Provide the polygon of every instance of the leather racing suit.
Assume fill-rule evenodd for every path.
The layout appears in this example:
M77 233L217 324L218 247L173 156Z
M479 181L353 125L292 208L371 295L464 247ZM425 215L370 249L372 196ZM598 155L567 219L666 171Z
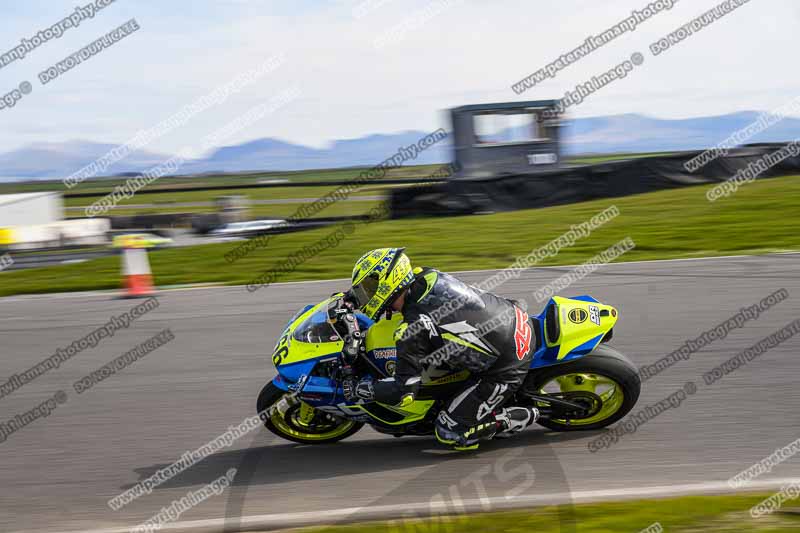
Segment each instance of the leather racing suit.
M536 342L535 334L528 315L512 301L468 285L451 275L429 268L416 268L415 280L409 288L402 308L403 320L395 332L397 351L397 364L394 378L373 382L374 396L378 402L393 404L410 402L419 388L424 370L437 368L452 371L470 370L471 378L436 419L436 436L439 441L463 450L475 448L479 440L518 431L533 423L539 415L536 409L518 407L503 409L503 405L521 385L529 369Z

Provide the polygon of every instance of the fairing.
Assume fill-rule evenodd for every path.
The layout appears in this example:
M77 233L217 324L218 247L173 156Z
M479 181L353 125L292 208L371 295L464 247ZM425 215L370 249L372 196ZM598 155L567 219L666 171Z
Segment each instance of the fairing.
M325 322L328 302L340 295L335 295L315 306L306 306L287 326L273 351L273 362L280 373L273 380L276 386L287 391L296 390L298 382L306 378L299 398L311 406L353 418L384 426L395 426L413 423L423 419L434 402L429 399L419 400L403 408L377 403L356 406L346 401L337 382L329 376L326 366L335 366L343 345L332 326ZM540 315L531 317L540 340L531 364L532 369L566 362L585 356L597 346L615 325L618 318L616 308L602 304L587 295L571 298L553 297ZM372 376L379 379L393 374L396 363L396 350L393 337L394 331L402 319L401 315L395 313L390 321L385 319L374 324L367 316L356 313L361 329L367 331L365 345L367 356L383 375ZM423 387L449 386L469 378L468 372L424 374ZM552 319L557 320L557 328L550 327L550 332L557 331L557 335L547 336L547 322Z

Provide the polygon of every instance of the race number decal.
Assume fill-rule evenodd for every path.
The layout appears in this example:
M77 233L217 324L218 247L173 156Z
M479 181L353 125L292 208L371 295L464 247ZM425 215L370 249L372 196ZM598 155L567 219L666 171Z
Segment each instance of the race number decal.
M515 341L516 347L516 354L519 361L523 360L530 350L530 346L532 335L532 331L527 314L518 308L515 308L516 314Z
M591 305L589 307L589 317L591 322L599 326L600 324L600 318L599 309L597 306Z
M288 343L287 343L289 336L288 334L284 334L278 342L272 357L274 365L277 367L282 364L283 361L289 352Z

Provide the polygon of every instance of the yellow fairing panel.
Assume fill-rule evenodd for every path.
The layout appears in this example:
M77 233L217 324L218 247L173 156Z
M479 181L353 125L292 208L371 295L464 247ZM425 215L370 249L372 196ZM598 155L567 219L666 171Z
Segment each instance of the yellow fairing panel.
M368 352L378 348L390 348L395 346L395 342L393 336L395 331L402 321L403 316L399 313L393 313L391 320L383 319L372 325L367 331L365 347Z
M559 322L559 335L557 339L546 339L548 347L559 346L558 359L565 357L568 353L600 336L604 335L614 327L618 318L618 312L614 307L597 302L590 302L555 296L553 300L557 306L557 318Z
M354 406L369 414L372 417L388 425L402 425L423 420L435 402L434 400L417 400L404 407L379 403L375 403L383 408L403 416L405 418L394 421L389 421L381 418L380 414L375 412L375 410L370 408L370 404Z

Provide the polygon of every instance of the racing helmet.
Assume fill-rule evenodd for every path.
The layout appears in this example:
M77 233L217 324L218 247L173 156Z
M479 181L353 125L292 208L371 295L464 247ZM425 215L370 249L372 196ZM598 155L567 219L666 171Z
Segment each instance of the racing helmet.
M404 252L405 248L382 248L373 250L363 255L356 263L352 273L352 287L350 293L357 307L372 320L377 320L402 290L411 284L415 279L410 260Z

